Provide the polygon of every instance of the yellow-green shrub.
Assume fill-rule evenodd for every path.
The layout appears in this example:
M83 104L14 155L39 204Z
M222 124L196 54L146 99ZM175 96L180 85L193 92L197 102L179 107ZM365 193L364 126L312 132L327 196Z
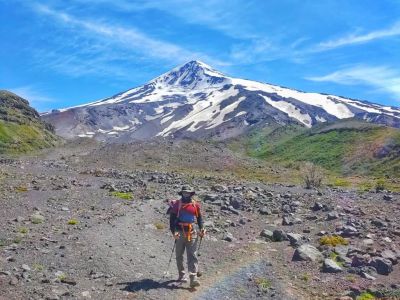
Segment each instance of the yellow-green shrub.
M336 235L328 236L330 235L324 235L326 236L322 236L319 241L321 245L327 245L335 247L335 246L340 245L348 245L349 241L344 238L340 236Z

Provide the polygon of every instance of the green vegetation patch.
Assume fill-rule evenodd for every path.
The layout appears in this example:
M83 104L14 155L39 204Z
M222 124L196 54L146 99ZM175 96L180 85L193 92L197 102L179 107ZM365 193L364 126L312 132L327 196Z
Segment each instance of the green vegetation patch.
M158 222L153 225L159 230L162 230L166 228L166 225L165 224L161 222Z
M247 155L280 164L288 168L298 169L299 163L310 162L316 164L335 175L347 176L352 175L363 175L380 177L387 176L398 176L400 169L400 158L398 154L400 147L400 129L376 125L352 120L354 121L339 121L335 123L317 125L310 129L291 125L275 128L270 128L256 131L231 143L231 149L235 151L245 148ZM332 185L341 186L348 186L346 180L339 177Z
M270 280L266 278L259 277L255 279L255 283L256 283L260 291L264 292L269 290L270 289L272 285Z
M355 300L373 300L377 298L372 294L368 292L364 292L355 298L357 299Z
M333 236L327 235L323 236L322 236L319 241L321 245L326 245L336 247L334 246L343 245L347 245L349 244L348 240L340 236L336 235L331 235Z
M79 221L78 220L73 218L74 219L70 219L67 223L69 225L75 225L79 224Z
M111 195L115 197L117 197L121 199L128 200L133 200L133 193L131 192L123 192L113 191L115 192L111 192Z

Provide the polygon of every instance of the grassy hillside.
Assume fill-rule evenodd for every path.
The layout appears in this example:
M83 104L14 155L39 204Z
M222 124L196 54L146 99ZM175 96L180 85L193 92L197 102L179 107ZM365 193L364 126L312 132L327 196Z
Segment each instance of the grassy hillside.
M295 167L299 162L308 161L319 165L333 174L348 176L358 175L367 176L381 176L398 177L400 173L400 130L398 129L364 123L358 121L348 120L330 124L325 124L309 129L291 126L274 128L255 132L248 136L232 143L232 147L237 149L239 144L244 144L246 153L251 156Z
M14 94L7 91L0 90L0 154L13 154L24 153L35 150L53 146L59 142L59 138L53 133L53 128L48 124L41 121L39 115L34 109L30 107L28 101Z

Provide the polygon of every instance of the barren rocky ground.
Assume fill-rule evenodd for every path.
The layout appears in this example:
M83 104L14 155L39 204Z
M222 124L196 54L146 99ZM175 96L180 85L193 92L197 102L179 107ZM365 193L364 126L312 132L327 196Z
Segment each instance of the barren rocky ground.
M296 183L273 183L267 179L291 178L288 170L240 157L217 145L186 142L172 143L152 143L108 146L85 141L71 143L35 156L0 158L0 299L291 299L355 299L369 294L377 298L400 299L400 194L388 191L362 192L324 187L318 190L309 190ZM191 184L195 188L204 213L208 233L200 248L201 287L191 291L186 284L177 284L174 280L177 276L174 262L167 268L173 244L169 231L166 200L174 199L183 184Z

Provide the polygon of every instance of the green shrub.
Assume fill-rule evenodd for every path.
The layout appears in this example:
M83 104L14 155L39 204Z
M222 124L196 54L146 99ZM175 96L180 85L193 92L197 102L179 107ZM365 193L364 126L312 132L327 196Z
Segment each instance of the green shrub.
M349 275L345 277L346 279L347 280L352 283L355 283L356 281L356 277L353 275Z
M334 181L334 186L341 187L349 187L351 185L350 182L343 178L336 178Z
M338 261L338 259L337 259L339 255L337 253L333 252L331 252L329 256L335 263L341 267L343 267L343 263L342 261Z
M375 183L375 187L376 191L381 191L385 190L386 186L386 184L385 180L381 178L382 179L377 179Z
M266 278L262 278L260 277L255 279L255 282L260 290L264 292L271 288L271 281Z
M58 280L62 281L66 280L67 277L66 274L62 273L58 275L57 278Z
M71 219L68 221L68 225L76 225L80 222L76 219Z
M36 263L35 262L32 266L35 271L42 271L44 270L44 266L40 264Z
M20 193L24 192L27 192L28 190L29 189L25 186L19 186L14 189L18 192L22 192Z
M165 229L166 227L166 225L164 223L158 222L153 225L159 230Z
M27 234L29 231L30 230L26 227L20 227L18 230L19 233L23 234Z
M35 214L31 216L31 222L34 224L40 224L44 222L45 220L44 216L43 216L39 214Z
M133 200L133 193L131 192L123 192L113 191L115 192L111 192L111 195L115 197L117 197L121 199L128 200Z
M335 247L335 246L340 245L348 245L349 241L344 238L340 236L336 235L331 236L327 235L323 236L322 236L319 241L321 245L327 245Z
M307 273L303 274L300 278L302 280L306 282L309 282L311 278L311 275Z
M356 300L373 300L377 298L372 294L368 292L363 292L363 293L358 296L357 296Z
M21 243L23 239L23 235L19 234L18 233L15 237L14 236L13 243L17 244Z
M324 175L323 174L322 169L318 166L312 163L308 162L306 162L303 167L302 170L302 179L306 188L308 189L321 187L323 180Z
M0 247L3 247L8 245L8 243L6 239L0 239Z

